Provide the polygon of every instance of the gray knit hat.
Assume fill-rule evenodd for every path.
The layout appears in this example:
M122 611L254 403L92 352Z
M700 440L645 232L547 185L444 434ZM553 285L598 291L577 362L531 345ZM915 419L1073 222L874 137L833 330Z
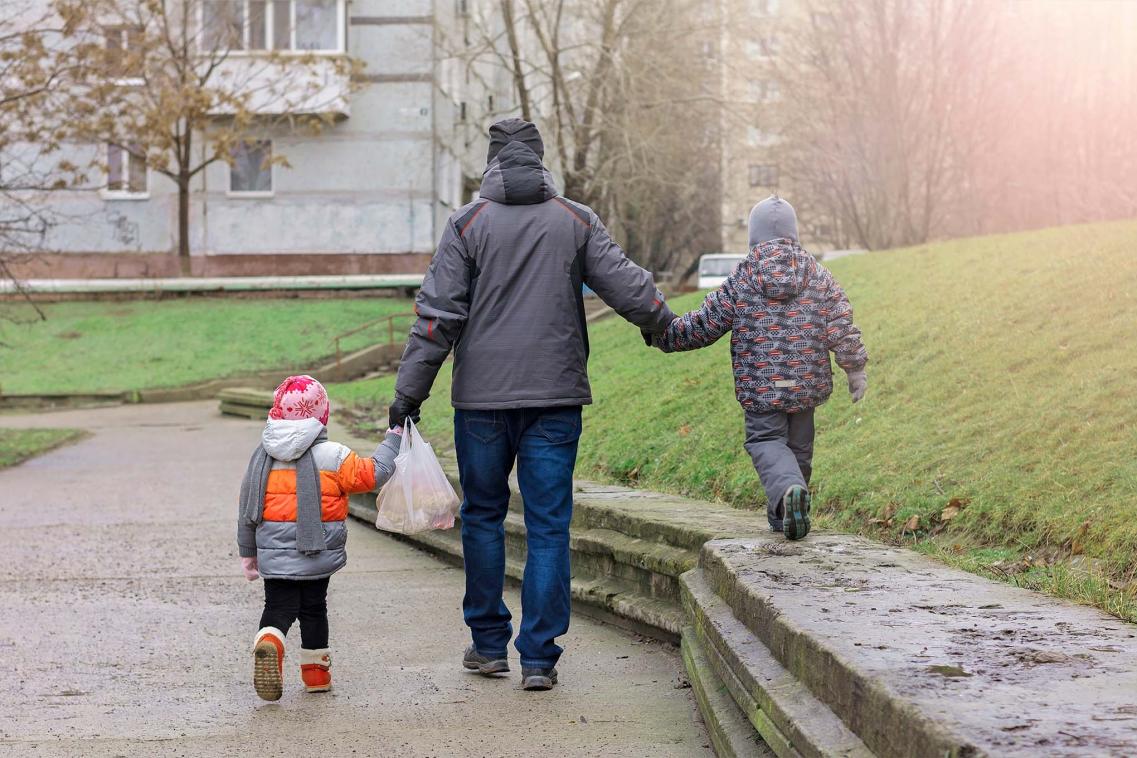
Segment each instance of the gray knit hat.
M754 206L749 217L749 243L751 247L760 243L776 239L788 238L798 242L798 230L796 213L791 204L775 194Z

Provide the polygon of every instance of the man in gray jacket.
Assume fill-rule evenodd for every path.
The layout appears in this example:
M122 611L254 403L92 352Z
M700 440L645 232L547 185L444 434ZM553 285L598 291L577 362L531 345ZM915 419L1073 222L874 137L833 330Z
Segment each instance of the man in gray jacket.
M455 442L464 499L461 512L466 581L463 615L473 637L462 664L487 676L508 671L507 648L513 632L510 613L503 600L505 557L504 521L510 496L509 477L516 461L527 532L527 556L522 589L522 618L517 643L525 689L550 689L557 681L556 665L563 650L555 640L568 630L570 611L569 525L572 511L573 475L581 426L581 407L592 402L587 372L588 342L582 292L585 283L626 319L650 335L664 331L674 318L648 272L629 261L592 209L560 196L542 161L544 146L536 126L520 119L507 119L491 126L488 160L478 199L451 215L416 301L417 318L403 355L390 414L392 426L416 418L447 355L454 351L452 402L455 410Z

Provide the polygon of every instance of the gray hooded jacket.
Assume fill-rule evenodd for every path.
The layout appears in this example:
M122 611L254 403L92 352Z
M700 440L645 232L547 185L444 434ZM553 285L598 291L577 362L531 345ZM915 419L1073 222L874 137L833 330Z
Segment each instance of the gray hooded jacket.
M653 334L665 330L674 317L647 271L629 261L592 209L559 196L552 178L533 149L523 141L508 142L489 163L483 178L480 198L456 212L448 221L416 302L418 319L411 331L398 373L396 392L419 403L427 398L439 369L452 349L455 354L452 401L458 409L497 409L580 405L592 403L587 371L588 341L581 285L586 284L628 321Z
M297 549L296 494L295 476L285 478L276 484L270 479L263 510L252 520L242 509L238 519L237 541L241 557L257 557L258 570L262 578L304 580L319 579L332 575L346 564L346 531L347 499L351 493L370 491L382 486L394 472L401 436L390 432L370 458L361 458L344 445L326 440L326 427L316 419L298 420L270 420L263 431L261 445L272 459L272 472L294 470L298 459L310 449L321 480L321 522L326 548L318 552L304 553ZM290 515L281 520L282 505Z

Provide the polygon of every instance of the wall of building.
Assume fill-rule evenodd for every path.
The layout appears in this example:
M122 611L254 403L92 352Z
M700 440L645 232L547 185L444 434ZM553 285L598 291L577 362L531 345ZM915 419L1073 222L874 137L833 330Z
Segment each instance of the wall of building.
M449 135L457 109L454 94L439 87L439 69L446 61L435 49L439 25L455 24L455 3L450 0L352 0L346 4L347 52L366 64L349 99L350 114L316 134L275 127L255 136L272 139L274 155L285 156L288 165L274 166L272 195L260 197L236 196L229 192L230 168L224 163L213 164L196 180L191 207L191 249L197 271L263 274L298 267L288 257L303 256L308 273L376 273L425 270L444 218L462 202L464 142ZM111 199L99 191L58 193L59 220L46 241L47 254L24 269L83 275L160 275L172 266L163 260L176 252L177 194L173 181L150 171L148 195L139 199ZM88 155L94 148L77 148Z

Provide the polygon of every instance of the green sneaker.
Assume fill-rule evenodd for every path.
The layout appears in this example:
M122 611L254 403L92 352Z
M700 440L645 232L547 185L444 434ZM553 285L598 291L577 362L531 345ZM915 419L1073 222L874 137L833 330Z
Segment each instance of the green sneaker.
M783 531L787 540L799 540L805 537L810 530L810 494L807 488L795 485L789 488L783 498L784 515L783 526Z
M480 674L486 676L509 672L508 660L505 654L498 656L487 656L479 654L472 643L464 653L462 664L465 669L476 671Z

